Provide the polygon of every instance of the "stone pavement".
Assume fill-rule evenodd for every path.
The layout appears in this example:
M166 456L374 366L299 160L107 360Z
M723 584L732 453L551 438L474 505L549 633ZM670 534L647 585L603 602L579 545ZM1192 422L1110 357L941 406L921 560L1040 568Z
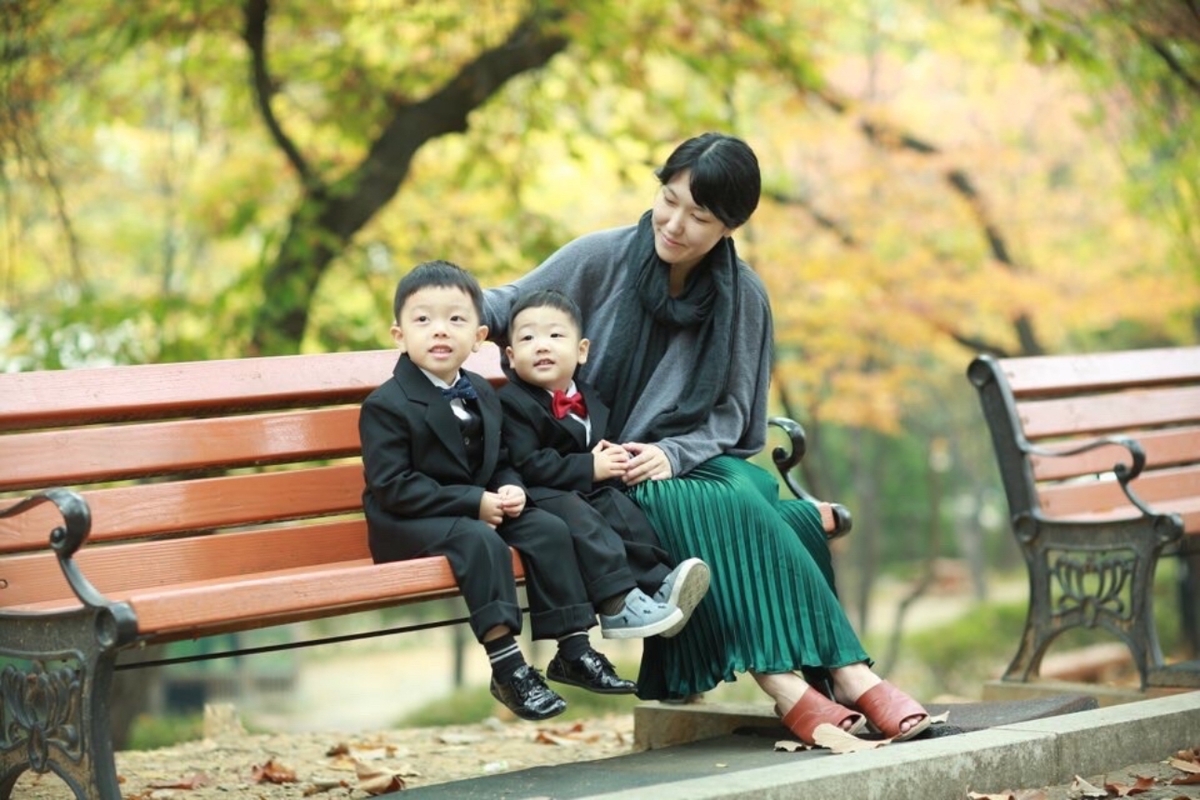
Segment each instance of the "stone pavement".
M1093 775L1200 745L1200 691L1099 708L1093 697L1071 694L1030 700L926 706L934 716L949 711L947 721L919 739L859 753L835 755L828 751L775 752L773 742L789 736L767 708L643 705L635 713L642 747L649 741L669 741L680 729L708 730L713 736L608 759L531 769L409 790L388 796L397 800L548 800L684 800L778 800L801 797L805 800L883 800L887 799L964 800L968 791L991 792L1069 782L1074 775ZM721 732L721 717L734 721L735 732Z

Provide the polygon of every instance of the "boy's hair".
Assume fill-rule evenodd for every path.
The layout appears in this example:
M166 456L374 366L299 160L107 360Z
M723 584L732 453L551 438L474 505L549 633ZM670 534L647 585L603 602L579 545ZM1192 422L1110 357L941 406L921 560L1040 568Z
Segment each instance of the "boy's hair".
M752 149L741 139L722 133L708 132L680 144L655 174L663 185L667 184L681 171L690 170L690 191L695 202L710 211L727 227L737 228L747 221L757 207L761 191L761 176L758 161Z
M412 270L398 282L393 304L394 319L399 324L401 311L406 300L419 290L432 287L447 287L461 289L470 297L475 308L478 320L483 320L483 301L482 290L477 280L463 268L444 260L435 260L417 264Z
M566 313L581 336L583 331L582 314L577 304L568 296L556 290L547 289L531 292L520 296L512 307L508 321L509 338L511 338L515 321L518 314L531 308L548 307L556 309Z

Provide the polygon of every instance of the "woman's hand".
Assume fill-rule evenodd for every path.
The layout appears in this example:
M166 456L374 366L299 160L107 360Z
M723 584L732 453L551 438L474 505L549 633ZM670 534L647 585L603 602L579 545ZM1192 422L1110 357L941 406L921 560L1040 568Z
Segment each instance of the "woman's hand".
M622 445L632 456L629 462L623 480L626 485L633 486L645 480L663 480L673 477L672 467L669 460L662 449L656 445L631 442Z

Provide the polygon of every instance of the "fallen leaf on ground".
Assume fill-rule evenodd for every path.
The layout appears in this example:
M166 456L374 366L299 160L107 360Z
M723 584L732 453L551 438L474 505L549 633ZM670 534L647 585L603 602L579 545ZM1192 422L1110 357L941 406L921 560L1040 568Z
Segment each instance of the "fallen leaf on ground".
M968 792L967 797L971 800L1046 800L1047 795L1043 789L1026 789L1025 790L1009 791L991 794L987 793Z
M1181 750L1176 753L1175 758L1184 761L1200 764L1200 747Z
M828 749L837 754L849 753L875 749L890 743L891 739L879 740L867 740L861 739L830 723L821 723L815 729L813 735L814 740L817 745Z
M929 717L931 724L942 724L947 722L950 712L946 711L941 714Z
M581 744L581 741L570 737L561 736L545 731L538 731L535 735L533 740L538 743L543 744L550 744L564 746L572 746Z
M255 783L269 783L276 784L293 783L297 780L295 772L290 768L278 763L273 759L269 759L264 765L254 765L251 771L251 781Z
M778 740L774 746L774 750L784 752L798 752L810 750L810 746L798 741L790 740Z
M1108 793L1113 793L1118 797L1125 797L1143 793L1148 791L1153 788L1156 784L1154 779L1142 776L1138 776L1135 783L1131 785L1122 784L1114 782L1106 782L1104 786Z
M1200 773L1191 773L1186 775L1174 778L1170 781L1170 785L1200 785Z
M303 795L306 797L340 788L351 788L348 782L339 778L332 778L317 777L310 780L312 785L305 788Z
M1200 763L1198 763L1178 757L1172 759L1168 762L1169 766L1181 771L1195 774L1200 772Z
M406 788L406 784L399 772L380 767L369 766L360 762L356 762L356 774L359 782L357 788L373 796L391 792L400 791Z
M156 782L148 784L148 787L152 789L179 789L192 790L210 785L211 781L208 775L202 772L196 772L191 775L183 779L172 782Z
M1106 790L1096 787L1081 777L1076 775L1071 786L1072 790L1080 793L1082 797L1095 798L1105 798L1109 794Z
M441 743L453 745L460 744L474 744L485 740L486 737L480 734L451 732L447 732L440 734L437 738Z

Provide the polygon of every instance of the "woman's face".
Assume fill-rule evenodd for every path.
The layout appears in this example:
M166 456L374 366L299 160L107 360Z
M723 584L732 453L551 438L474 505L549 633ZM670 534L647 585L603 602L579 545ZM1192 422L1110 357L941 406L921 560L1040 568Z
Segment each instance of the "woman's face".
M732 233L733 229L727 227L707 209L695 203L690 190L690 170L683 170L661 187L653 205L652 218L656 252L664 262L687 271L697 265L722 238Z

